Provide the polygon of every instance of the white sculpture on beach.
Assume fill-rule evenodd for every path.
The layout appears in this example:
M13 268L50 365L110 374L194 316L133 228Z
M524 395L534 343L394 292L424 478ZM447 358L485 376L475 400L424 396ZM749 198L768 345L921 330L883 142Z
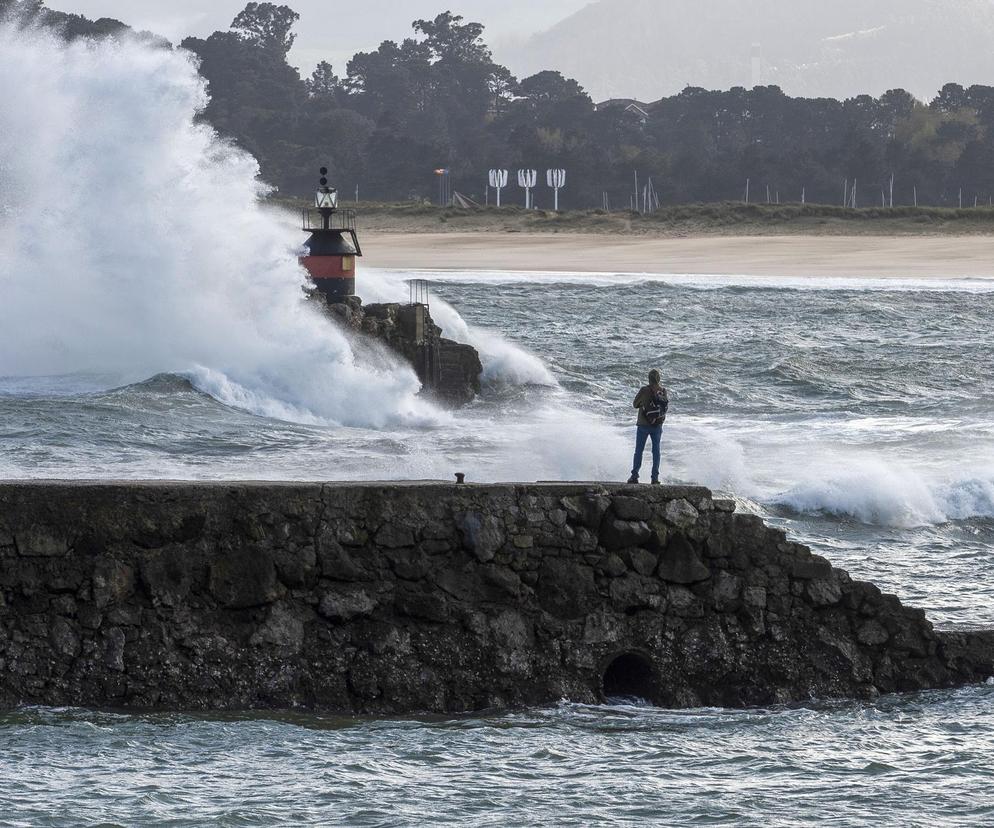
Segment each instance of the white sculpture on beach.
M518 185L526 191L526 209L531 209L533 205L532 202L531 190L537 185L537 171L533 169L523 169L518 171Z
M489 187L496 189L497 195L497 207L501 207L501 190L507 186L508 180L508 171L505 169L491 169L489 172Z
M549 187L554 189L555 197L554 208L557 213L559 210L559 193L560 189L564 188L566 184L566 169L549 169L547 172L547 182Z

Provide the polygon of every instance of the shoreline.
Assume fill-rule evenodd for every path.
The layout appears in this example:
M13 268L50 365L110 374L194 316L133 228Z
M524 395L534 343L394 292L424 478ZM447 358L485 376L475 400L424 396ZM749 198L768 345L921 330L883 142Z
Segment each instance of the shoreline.
M994 238L981 235L904 236L836 235L730 236L696 235L681 237L616 236L594 233L442 232L436 233L369 230L362 232L365 266L388 269L618 273L864 278L994 278Z

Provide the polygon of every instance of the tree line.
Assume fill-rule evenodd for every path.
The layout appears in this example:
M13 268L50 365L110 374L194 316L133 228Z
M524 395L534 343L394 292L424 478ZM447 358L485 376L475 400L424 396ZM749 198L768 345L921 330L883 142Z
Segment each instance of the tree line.
M894 203L946 206L988 204L994 194L994 87L947 84L928 104L901 90L844 100L791 98L774 86L716 91L694 88L637 109L621 104L597 106L578 83L551 69L520 80L496 62L485 42L483 26L447 11L412 23L412 36L399 43L385 40L375 51L356 53L340 75L324 61L305 79L287 62L299 16L287 5L251 1L224 32L183 40L181 46L197 55L211 98L203 118L258 158L264 179L286 196L304 196L313 189L316 166L328 165L333 180L346 194L358 187L363 199L396 200L433 197L435 169L448 168L453 189L482 201L490 167L511 169L512 186L503 201L519 201L512 182L517 168L567 168L569 178L560 200L566 208L613 207L630 207L636 173L642 182L651 178L661 204L744 200L748 180L751 201L770 201L852 204L855 181L857 207L890 204L892 181ZM72 36L114 35L123 24L51 12L38 0L0 0L0 9L29 6ZM552 200L540 186L538 205Z

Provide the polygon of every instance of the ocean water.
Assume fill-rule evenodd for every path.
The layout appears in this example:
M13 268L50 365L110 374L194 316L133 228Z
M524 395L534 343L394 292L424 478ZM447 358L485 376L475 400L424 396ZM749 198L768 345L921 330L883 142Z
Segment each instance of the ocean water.
M496 717L481 716L446 720L361 720L292 714L210 717L169 714L131 716L70 710L24 710L0 716L1 824L13 826L83 825L246 826L589 825L860 826L988 826L994 817L990 787L994 773L994 687L946 693L883 699L874 704L817 704L789 710L703 710L674 712L624 705L589 707L568 704Z
M808 543L836 563L923 608L944 628L994 625L994 346L994 280L964 280L766 279L680 275L360 271L359 290L368 302L404 298L410 277L430 279L432 313L451 337L474 344L484 354L486 390L477 403L453 413L421 400L412 370L376 348L357 344L301 303L302 276L294 257L301 240L286 217L263 208L255 161L194 120L207 94L189 57L125 42L65 47L40 34L0 28L0 404L0 478L340 479L468 478L475 481L558 479L624 480L630 471L635 393L651 366L661 369L673 402L665 434L665 478L709 484ZM663 711L625 702L594 708L567 703L512 714L449 719L363 720L280 713L217 717L28 708L0 713L0 825L376 825L451 824L980 825L993 823L994 685L860 703L811 703L791 709Z

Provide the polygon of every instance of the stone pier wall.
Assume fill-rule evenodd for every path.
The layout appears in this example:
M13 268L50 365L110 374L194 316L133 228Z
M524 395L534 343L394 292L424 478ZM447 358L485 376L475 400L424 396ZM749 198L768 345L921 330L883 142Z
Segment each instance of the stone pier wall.
M745 706L952 686L982 680L993 673L994 636L989 633L937 633L923 614L846 573L702 488L536 485L367 484L13 483L0 485L0 705L36 704L144 708L305 708L364 713L461 712L638 694L664 706Z

